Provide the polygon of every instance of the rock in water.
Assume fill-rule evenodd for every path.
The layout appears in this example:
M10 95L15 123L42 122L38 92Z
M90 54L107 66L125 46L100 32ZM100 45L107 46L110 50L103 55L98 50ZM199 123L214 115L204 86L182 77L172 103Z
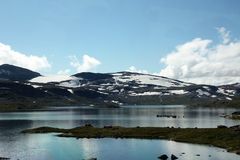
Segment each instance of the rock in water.
M227 126L223 125L218 125L217 128L229 128Z
M171 160L175 160L179 158L173 154L171 156Z
M165 160L169 159L167 158L169 157L165 154L164 154L160 156L159 155L158 159Z

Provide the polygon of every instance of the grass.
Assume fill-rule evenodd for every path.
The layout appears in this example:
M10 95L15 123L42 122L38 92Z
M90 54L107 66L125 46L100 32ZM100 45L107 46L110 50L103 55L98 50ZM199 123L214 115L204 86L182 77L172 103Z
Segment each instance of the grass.
M232 115L231 118L232 119L236 120L240 120L240 115Z
M212 145L218 147L224 148L228 151L240 154L240 130L235 128L198 128L200 129L194 128L170 128L148 127L141 127L131 128L117 127L97 128L90 126L85 126L71 129L63 129L47 127L43 127L25 130L21 133L61 133L56 136L63 137L89 138L128 138L151 139L165 139L172 140L180 142L185 142L199 144L203 144Z
M223 117L235 120L240 120L240 112L233 112L233 113L229 115L226 115Z

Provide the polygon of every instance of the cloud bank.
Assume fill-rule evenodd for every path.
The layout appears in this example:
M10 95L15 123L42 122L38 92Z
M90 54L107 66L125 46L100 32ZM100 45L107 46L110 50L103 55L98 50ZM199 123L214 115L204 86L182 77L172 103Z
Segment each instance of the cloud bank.
M59 70L57 73L57 75L69 75L71 71L70 69L65 69L63 70Z
M71 59L70 65L75 68L76 68L77 72L86 72L91 71L97 67L97 66L101 64L101 62L95 58L93 57L88 56L90 55L83 55L82 59L82 63L81 64L76 56L70 56L70 61Z
M171 52L165 57L161 59L161 62L165 64L165 68L160 71L160 75L163 76L200 84L211 84L215 85L228 84L233 83L240 82L240 41L238 40L233 41L230 37L230 32L222 27L217 29L223 41L217 44L213 44L213 41L208 39L197 38L176 47L175 51Z
M140 73L147 74L150 73L146 70L142 70L138 69L134 66L130 66L126 71Z
M50 68L51 66L45 56L39 56L29 55L15 51L8 45L6 45L2 43L0 43L0 64L10 64L26 68L31 70L38 71L43 69Z

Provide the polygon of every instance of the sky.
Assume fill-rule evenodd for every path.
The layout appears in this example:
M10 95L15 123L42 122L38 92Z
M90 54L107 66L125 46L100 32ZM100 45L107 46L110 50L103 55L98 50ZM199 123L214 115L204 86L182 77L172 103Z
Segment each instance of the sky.
M7 63L27 68L42 73L43 75L64 74L70 75L79 72L105 72L129 71L161 75L168 77L195 83L216 84L223 84L240 82L240 1L236 0L160 0L26 0L22 1L16 0L0 0L0 64Z

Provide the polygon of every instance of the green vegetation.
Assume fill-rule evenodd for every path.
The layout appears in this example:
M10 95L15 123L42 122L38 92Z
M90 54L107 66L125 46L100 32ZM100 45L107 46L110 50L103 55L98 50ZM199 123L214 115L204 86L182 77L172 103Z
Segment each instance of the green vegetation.
M230 115L226 115L223 117L235 120L240 120L240 111L236 111L238 112L234 112Z
M238 115L232 115L231 119L238 120L240 120L240 116Z
M227 115L223 117L231 119L236 120L240 120L240 115Z
M29 111L39 109L48 109L48 107L55 106L53 107L70 106L88 106L92 105L93 107L100 108L118 108L119 106L118 104L110 102L98 101L94 101L94 102L85 98L79 98L78 101L73 100L71 101L68 99L63 99L65 98L60 99L52 98L46 99L48 98L43 98L33 99L35 100L24 98L26 99L14 99L10 101L4 100L6 101L1 100L3 101L0 100L0 112L4 112L21 111Z
M195 128L168 128L146 127L142 127L130 128L107 126L103 128L96 128L89 125L85 125L87 126L70 129L63 129L47 127L43 127L39 128L25 130L21 133L61 133L56 136L65 137L88 138L106 138L104 137L113 138L128 138L151 139L167 139L176 141L181 142L185 142L198 144L202 144L213 145L219 147L224 148L231 152L236 152L234 153L240 154L240 131L239 126L228 128L203 128L199 129Z

